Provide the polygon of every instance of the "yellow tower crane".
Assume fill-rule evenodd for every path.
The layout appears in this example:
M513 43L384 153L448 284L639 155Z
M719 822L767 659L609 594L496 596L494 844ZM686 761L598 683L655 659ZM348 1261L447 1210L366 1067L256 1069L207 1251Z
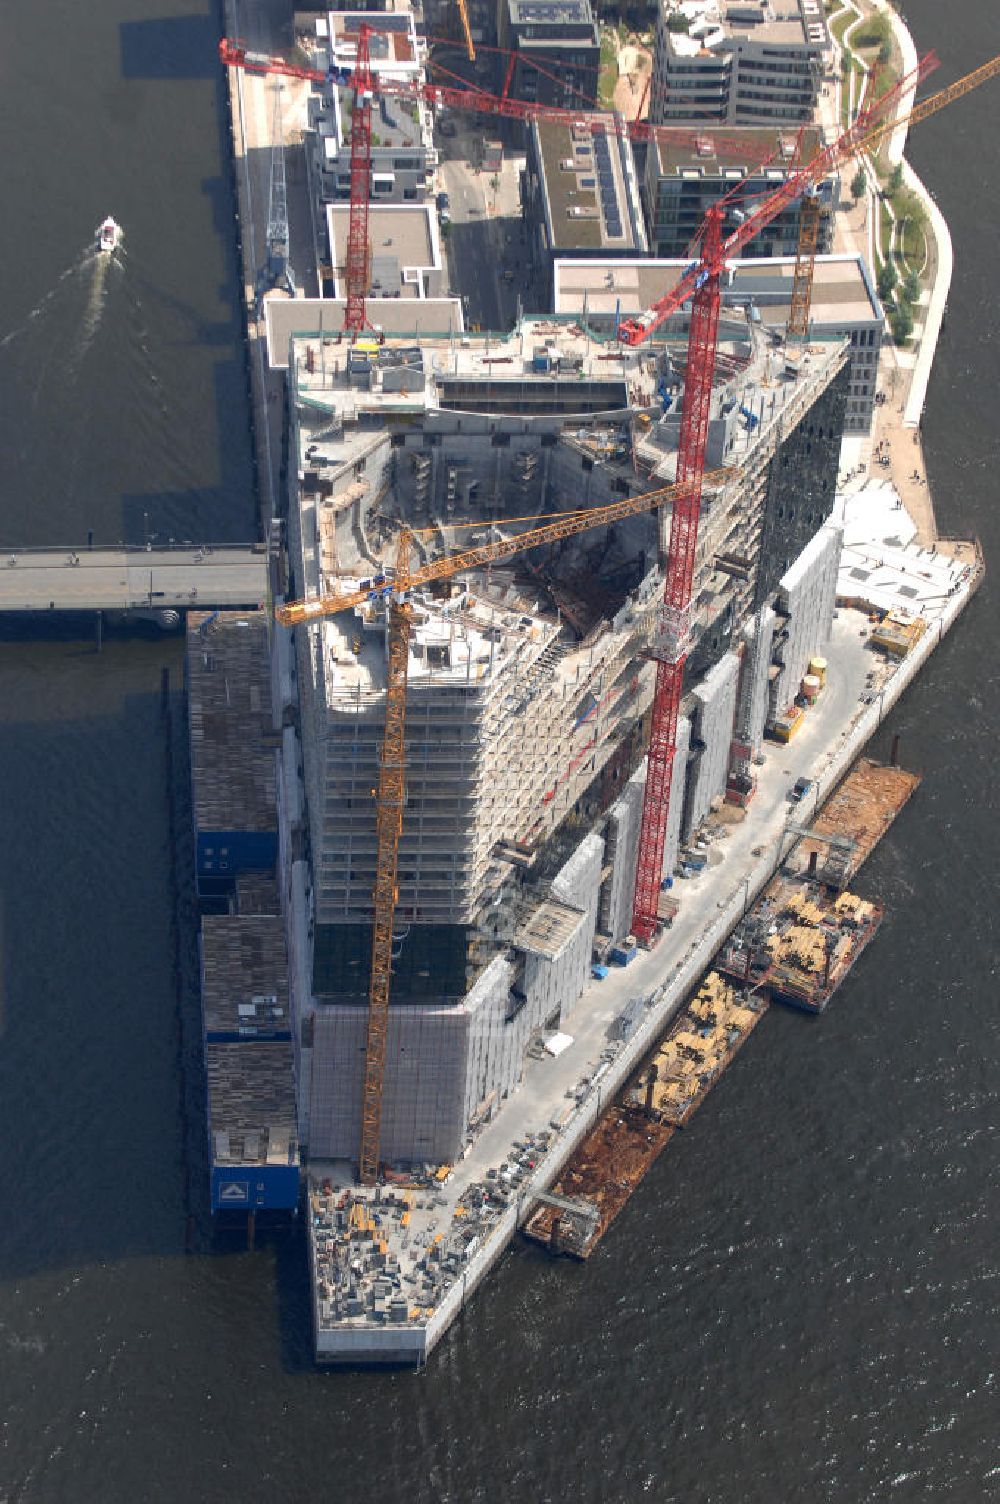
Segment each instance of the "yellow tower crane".
M533 517L507 519L509 523L540 522L529 530L410 568L412 541L422 535L403 526L398 534L394 577L378 576L363 590L282 604L275 608L275 618L289 627L305 624L360 606L384 600L388 611L388 672L381 762L376 801L376 873L359 1172L361 1184L374 1184L379 1170L381 1112L390 998L393 930L397 891L398 850L405 805L405 729L411 608L407 596L414 589L643 512L654 512L684 492L684 486L669 486L603 506ZM730 467L705 474L706 486L719 486L738 477L740 470Z
M475 61L476 57L475 47L471 31L467 5L467 0L457 0L458 8L469 62Z

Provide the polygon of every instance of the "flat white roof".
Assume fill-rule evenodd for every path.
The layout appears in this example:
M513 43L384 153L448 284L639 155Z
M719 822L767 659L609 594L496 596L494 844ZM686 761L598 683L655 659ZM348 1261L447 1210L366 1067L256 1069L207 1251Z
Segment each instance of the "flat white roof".
M634 315L650 307L677 283L690 261L682 259L559 258L554 263L554 312L561 315L582 313L585 305L590 315ZM816 324L838 327L849 324L882 323L884 314L862 258L846 252L816 257L812 299L813 319ZM724 302L756 300L765 325L781 318L790 301L795 265L795 257L753 258L734 263L734 284L724 291Z

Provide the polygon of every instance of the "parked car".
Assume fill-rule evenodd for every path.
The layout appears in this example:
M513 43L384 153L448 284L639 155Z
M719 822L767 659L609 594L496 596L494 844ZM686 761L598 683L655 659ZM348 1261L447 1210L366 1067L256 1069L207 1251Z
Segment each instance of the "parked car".
M447 192L442 191L437 194L436 201L436 205L439 213L444 213L450 210L450 198Z

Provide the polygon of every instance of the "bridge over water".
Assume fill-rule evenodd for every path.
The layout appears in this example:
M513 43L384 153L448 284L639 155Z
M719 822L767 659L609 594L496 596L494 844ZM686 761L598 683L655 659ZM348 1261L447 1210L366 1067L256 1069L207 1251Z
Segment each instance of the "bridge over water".
M99 611L153 611L213 608L255 607L265 604L268 587L268 547L264 542L245 545L88 548L84 550L58 549L17 550L0 555L0 612Z

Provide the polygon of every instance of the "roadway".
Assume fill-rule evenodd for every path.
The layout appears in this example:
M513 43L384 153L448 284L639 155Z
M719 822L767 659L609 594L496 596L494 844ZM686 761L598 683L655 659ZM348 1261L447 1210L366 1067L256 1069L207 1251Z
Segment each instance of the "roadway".
M519 292L527 306L526 285L530 275L520 206L519 179L523 158L505 158L495 193L490 175L476 172L470 160L481 140L481 133L460 131L456 137L439 141L443 157L437 173L440 185L450 196L451 229L445 243L451 291L463 298L467 328L477 324L481 329L502 332L512 328L516 318ZM450 117L458 124L460 116Z
M268 594L267 555L262 544L213 548L157 549L101 548L79 552L64 549L33 550L5 555L0 566L0 612L156 610L165 609L251 607L263 604Z

